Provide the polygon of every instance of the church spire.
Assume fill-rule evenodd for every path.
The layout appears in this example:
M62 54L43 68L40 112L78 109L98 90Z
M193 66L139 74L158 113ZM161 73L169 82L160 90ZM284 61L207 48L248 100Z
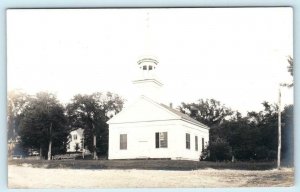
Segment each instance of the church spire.
M152 44L153 42L151 34L151 29L150 14L148 10L146 14L146 18L145 35L144 54L148 55L149 58L152 53L153 55L153 44Z
M156 78L155 73L156 70L159 62L158 61L153 55L151 55L153 47L152 45L153 41L151 39L151 34L150 15L149 11L146 12L146 16L145 23L146 23L145 28L145 38L144 51L144 55L137 61L141 76L140 78L145 79L154 79Z
M149 97L154 100L159 101L160 93L160 89L163 84L157 80L155 72L156 72L158 65L158 61L154 56L150 55L152 47L151 45L153 41L151 41L150 19L150 15L148 11L146 14L146 21L145 42L145 53L148 53L141 57L137 62L139 69L140 76L138 80L133 81L133 82L140 90L142 95Z

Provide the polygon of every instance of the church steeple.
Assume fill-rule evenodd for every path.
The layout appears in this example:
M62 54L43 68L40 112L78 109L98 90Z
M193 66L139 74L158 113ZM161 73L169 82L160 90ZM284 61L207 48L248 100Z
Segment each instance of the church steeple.
M155 57L147 55L144 56L140 58L137 62L139 69L139 79L132 82L140 89L140 94L148 97L154 100L159 101L160 101L160 88L161 88L163 84L157 80L156 74L156 70L157 70L159 62L158 61ZM150 49L152 48L150 45L150 34L149 13L147 13L146 24L146 39L145 43L146 53L150 53Z

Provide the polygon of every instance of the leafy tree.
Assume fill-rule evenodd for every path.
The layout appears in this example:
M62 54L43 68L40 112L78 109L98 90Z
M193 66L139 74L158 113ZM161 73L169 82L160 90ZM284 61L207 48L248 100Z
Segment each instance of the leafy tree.
M94 158L96 158L96 153L101 154L107 154L108 148L108 126L106 122L113 116L121 110L123 106L123 100L119 95L108 92L104 94L98 92L90 95L80 95L82 94L75 95L71 103L67 105L67 112L70 122L72 129L82 128L84 129L85 145L90 151L94 152Z
M247 121L247 118L237 117L239 118L230 118L232 119L226 121L218 127L218 132L216 132L217 136L222 138L228 142L230 146L232 151L232 155L237 159L245 159L245 157L249 157L252 154L250 149L252 148L251 143L250 141L253 139L249 133L249 130L251 130Z
M288 60L289 66L288 67L288 71L291 75L292 77L293 75L293 63L294 65L293 58L290 56L288 56Z
M22 118L20 122L20 132L21 140L23 147L28 148L33 148L40 149L40 156L42 156L50 158L52 154L56 154L65 152L67 141L69 131L67 127L67 120L64 112L64 108L58 101L54 95L49 93L42 92L37 94L30 99L22 114Z
M292 77L293 75L293 67L294 65L293 58L290 56L289 55L287 60L289 64L287 68L289 73L290 73ZM284 83L280 85L290 88L294 86L294 83L288 84L289 83Z
M277 144L278 132L277 133L278 125L278 106L276 105L272 105L267 102L263 102L262 105L264 106L264 110L257 113L256 112L252 112L248 113L248 118L253 127L257 128L258 136L257 140L256 141L258 145L262 146L266 146L268 149L276 152L277 148Z
M265 159L265 160L274 158L274 153L276 153L277 133L277 106L271 105L267 102L263 102L264 110L257 112L248 112L247 116L228 121L222 125L222 130L228 130L230 131L220 133L224 137L226 136L229 143L232 148L232 152L236 159L243 160L249 160L254 159L258 160Z
M23 112L25 107L28 105L30 98L30 96L20 90L13 90L9 92L8 91L7 106L7 119L8 127L7 134L8 140L15 140L18 135L19 130L19 126L22 115L22 111Z
M237 111L233 112L224 106L208 105L211 102L200 100L201 107L194 104L183 104L180 109L195 119L210 126L210 140L208 148L202 153L201 158L208 160L229 160L231 155L235 157L238 160L275 160L277 152L278 124L278 106L263 101L263 110L256 112L254 111L250 112L244 117ZM289 106L286 106L282 113L282 153L283 159L287 162L292 162L293 156L293 105ZM224 114L215 119L216 114ZM214 112L215 108L222 112Z
M248 112L247 116L233 120L227 121L221 125L221 126L219 136L226 137L229 143L232 148L233 155L238 159L243 160L249 160L253 159L258 160L272 160L276 159L277 150L278 126L278 105L272 105L267 102L262 103L264 109L258 112ZM292 139L293 129L292 120L293 116L292 111L292 106L287 106L282 113L282 121L283 119L282 131L283 139L282 137L283 145L282 150L283 158L288 160L292 159Z
M205 100L201 99L197 101L199 102L197 103L191 103L187 104L183 102L179 108L181 112L188 114L189 116L210 127L216 126L223 122L226 118L230 117L233 113L230 109L221 104L220 102L213 99L207 99Z

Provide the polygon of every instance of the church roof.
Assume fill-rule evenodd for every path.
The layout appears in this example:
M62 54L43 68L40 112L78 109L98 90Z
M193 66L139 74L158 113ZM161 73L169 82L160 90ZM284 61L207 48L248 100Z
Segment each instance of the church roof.
M180 112L180 111L174 109L164 104L158 104L161 106L173 113L176 114L176 115L181 117L181 119L188 121L189 121L198 125L205 128L209 129L209 127L203 124L196 120L185 114Z
M153 82L160 86L164 85L159 81L154 78L146 78L144 79L138 80L134 80L133 82L134 84L148 82Z
M136 101L129 106L125 108L119 113L110 119L107 123L110 124L131 123L135 122L150 121L179 120L182 120L195 125L202 128L206 129L210 129L209 127L205 125L183 113L166 105L153 100L148 97L141 95ZM156 111L154 113L154 110L158 110ZM142 113L140 112L142 109Z

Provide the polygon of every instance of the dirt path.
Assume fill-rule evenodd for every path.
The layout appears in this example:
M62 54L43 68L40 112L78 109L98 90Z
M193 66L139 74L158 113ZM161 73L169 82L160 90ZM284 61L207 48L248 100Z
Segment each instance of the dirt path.
M268 186L292 186L294 179L294 173L293 169L259 171L221 170L210 169L191 171L170 171L148 170L102 170L68 169L55 169L33 168L28 165L19 166L13 165L9 165L8 170L8 183L10 188L138 188L164 188L168 187L179 188L223 187Z

